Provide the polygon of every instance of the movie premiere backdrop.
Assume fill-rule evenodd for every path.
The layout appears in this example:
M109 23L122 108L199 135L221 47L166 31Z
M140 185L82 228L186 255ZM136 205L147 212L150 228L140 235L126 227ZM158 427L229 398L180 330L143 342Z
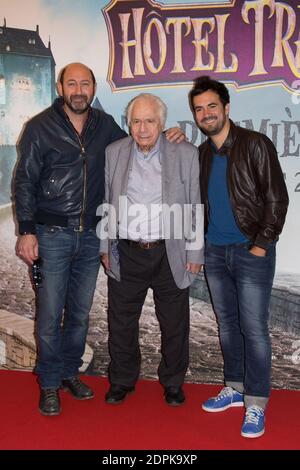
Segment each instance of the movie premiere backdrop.
M240 125L267 134L276 145L289 192L290 205L285 228L278 244L277 268L271 303L270 323L273 346L273 387L300 388L300 267L299 263L300 199L300 2L295 0L278 1L270 0L193 1L115 0L110 2L103 0L0 0L0 302L0 368L34 369L37 348L34 339L35 298L31 284L28 267L15 255L16 232L11 195L11 181L17 157L15 146L23 126L29 118L50 105L56 95L55 84L58 72L65 64L75 61L83 62L94 70L98 85L94 106L112 114L118 123L126 129L124 110L129 100L144 90L162 97L168 107L167 127L180 126L193 144L198 145L203 138L194 123L187 96L195 77L206 74L227 84L231 95L231 118ZM197 382L222 382L222 362L216 322L203 276L199 276L191 291L191 357L187 380ZM101 270L90 317L90 326L82 371L88 374L106 374L109 358L107 348L107 317L106 278ZM160 334L154 311L152 296L149 291L140 322L140 340L143 358L141 376L155 379L160 353Z

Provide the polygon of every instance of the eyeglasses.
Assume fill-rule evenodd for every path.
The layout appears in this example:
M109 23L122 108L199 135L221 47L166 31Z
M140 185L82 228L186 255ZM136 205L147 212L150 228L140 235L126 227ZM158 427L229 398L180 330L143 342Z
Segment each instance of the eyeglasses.
M32 275L33 283L35 288L39 288L43 285L42 284L43 277L41 272L40 269L42 265L42 260L40 257L35 260L34 261L32 265Z

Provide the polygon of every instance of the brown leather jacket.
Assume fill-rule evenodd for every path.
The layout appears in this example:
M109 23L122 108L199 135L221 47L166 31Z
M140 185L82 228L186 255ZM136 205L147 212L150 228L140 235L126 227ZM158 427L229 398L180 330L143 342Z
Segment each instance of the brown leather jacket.
M227 155L228 159L227 176L227 182L231 204L236 221L240 229L253 244L266 249L270 243L277 241L284 224L289 200L287 190L275 147L269 138L263 134L237 126L230 120L230 131L222 147L217 150L219 154ZM199 147L200 169L200 182L202 201L205 206L205 232L209 218L208 189L208 184L212 159L212 150L210 138Z

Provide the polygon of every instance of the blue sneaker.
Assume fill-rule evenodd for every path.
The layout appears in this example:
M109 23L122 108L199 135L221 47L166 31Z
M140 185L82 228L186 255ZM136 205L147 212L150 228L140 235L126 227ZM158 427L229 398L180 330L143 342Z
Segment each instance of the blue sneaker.
M254 405L247 408L244 420L241 431L241 436L248 438L255 438L260 436L264 434L265 430L265 420L264 409L258 406Z
M212 412L220 412L225 410L231 407L240 407L244 406L244 401L243 394L235 390L231 387L224 387L219 394L215 397L210 398L205 402L203 403L202 407L205 411Z

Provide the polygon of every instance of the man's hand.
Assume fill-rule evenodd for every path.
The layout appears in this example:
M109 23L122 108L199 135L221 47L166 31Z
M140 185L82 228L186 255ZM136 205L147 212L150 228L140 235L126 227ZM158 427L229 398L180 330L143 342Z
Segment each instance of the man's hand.
M186 270L192 273L193 274L198 274L203 268L203 264L189 263L187 263L186 266Z
M36 235L30 234L26 235L21 235L18 240L16 248L17 254L19 256L23 259L24 259L26 263L32 265L34 260L38 258L38 241Z
M186 140L186 136L182 130L178 127L174 127L169 129L165 132L166 137L169 142L181 143L182 141Z
M105 269L105 270L109 270L110 268L109 259L108 254L101 254L101 261Z
M262 257L266 256L266 250L257 246L253 245L249 251L251 253L256 256Z

